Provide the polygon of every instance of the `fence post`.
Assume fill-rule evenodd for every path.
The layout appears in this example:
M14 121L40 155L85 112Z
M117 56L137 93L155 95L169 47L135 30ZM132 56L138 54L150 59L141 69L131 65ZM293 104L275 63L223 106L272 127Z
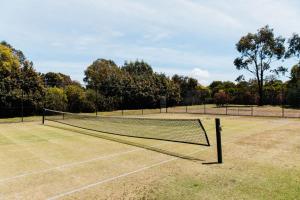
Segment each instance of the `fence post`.
M226 106L226 115L228 115L228 103Z
M96 105L95 106L96 116L98 116L98 89L97 85L95 86L96 92Z
M282 103L282 117L283 119L285 114L284 105L284 89L282 85L282 91L281 89L282 95L281 93Z
M206 114L206 105L204 101L204 114Z
M252 104L251 109L251 116L253 116L254 112L254 108Z
M216 131L216 137L217 147L217 151L218 163L223 163L222 152L221 134L221 128L220 119L218 118L215 119Z
M21 121L24 122L24 107L23 103L24 99L23 101L24 95L23 89L20 90L22 90L21 94L22 92L21 99Z
M45 123L45 108L43 108L42 124L44 125Z

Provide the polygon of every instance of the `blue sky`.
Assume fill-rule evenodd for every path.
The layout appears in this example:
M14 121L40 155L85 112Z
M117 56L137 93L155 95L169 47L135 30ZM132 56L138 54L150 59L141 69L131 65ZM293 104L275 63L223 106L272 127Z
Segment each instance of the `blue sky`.
M213 80L233 80L242 73L237 71L233 65L233 60L238 54L235 49L235 45L239 38L249 32L255 32L259 28L268 24L275 30L275 34L289 37L295 32L300 34L300 4L296 1L255 0L251 1L246 0L234 1L174 0L164 1L154 0L148 1L142 0L27 0L1 0L0 25L0 40L4 40L10 43L15 47L22 50L29 59L33 61L36 69L42 72L54 71L66 73L76 80L82 82L84 69L96 59L101 58L112 59L119 65L123 64L125 60L131 60L142 59L151 64L155 71L163 72L170 76L176 73L195 77L205 86ZM290 61L284 64L289 67L294 61Z

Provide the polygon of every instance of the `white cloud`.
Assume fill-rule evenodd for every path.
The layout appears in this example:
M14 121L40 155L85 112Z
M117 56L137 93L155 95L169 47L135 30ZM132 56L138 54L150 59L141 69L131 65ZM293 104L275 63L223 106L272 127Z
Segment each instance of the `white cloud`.
M208 80L210 77L210 73L206 70L205 70L198 68L194 68L189 75L189 76L194 78L198 80L198 82L203 84L206 85L208 84Z
M192 71L192 76L202 78L208 78L210 77L210 73L206 70L201 69L199 68L194 68Z
M220 0L208 1L186 0L176 0L168 1L154 0L150 1L146 0L84 0L46 0L42 1L34 0L1 1L0 24L0 40L6 40L11 43L17 48L22 49L29 59L33 59L38 70L49 71L53 69L62 70L73 77L82 79L84 68L96 58L102 58L113 59L120 63L126 60L144 59L152 65L156 71L165 72L169 74L195 75L200 82L208 82L214 79L226 80L227 79L234 80L239 73L235 69L232 63L236 53L234 45L240 37L248 32L254 32L259 28L268 24L274 29L276 35L280 34L287 37L296 32L300 33L300 6L296 0L279 1L265 0L241 1L233 0L224 1ZM200 65L200 68L193 68Z

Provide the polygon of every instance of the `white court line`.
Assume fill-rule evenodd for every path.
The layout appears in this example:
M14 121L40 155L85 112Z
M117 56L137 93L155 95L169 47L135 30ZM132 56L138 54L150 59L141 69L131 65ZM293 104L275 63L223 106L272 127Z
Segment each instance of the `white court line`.
M121 174L120 175L109 178L90 184L83 186L73 190L56 195L51 197L47 198L47 200L53 200L58 199L62 197L88 189L99 185L113 181L117 179L122 178L128 176L132 174L139 173L139 172L147 170L154 167L159 166L172 161L179 159L178 157L174 157L176 158L171 158L154 164L129 172ZM208 149L201 149L186 155L190 155L203 151ZM223 142L222 146L223 145L230 143L232 143L232 140L231 142L227 141L229 142ZM211 147L214 146L213 144Z
M87 160L83 161L70 163L62 165L55 167L42 170L25 173L15 176L7 178L1 179L0 178L0 183L1 183L24 177L31 175L43 173L56 170L59 170L63 168L71 167L87 163L99 160L103 160L109 158L115 157L130 153L140 151L145 151L148 149L138 148L137 149L129 150L124 152L111 154L110 155L102 156ZM157 145L149 146L152 147L157 147L163 145L167 143L160 143Z
M111 154L111 155L97 157L92 159L83 161L70 163L55 167L42 170L31 172L25 173L15 176L7 178L1 179L0 178L0 183L1 183L24 177L31 175L43 173L56 170L59 170L63 168L75 166L91 162L98 160L102 160L108 158L115 157L126 154L131 153L137 151L144 151L148 149L142 149L138 148L138 149L131 150L120 153ZM159 143L161 144L150 146L151 147L157 147L167 143Z
M174 157L169 159L141 168L130 172L124 173L120 175L109 178L90 184L78 188L73 190L56 195L51 197L47 198L47 200L53 200L58 199L65 196L82 191L83 190L88 189L92 187L100 185L123 177L129 176L129 175L144 171L154 167L159 166L172 161L179 159L178 157ZM201 149L188 154L186 155L190 155L203 151L207 149Z

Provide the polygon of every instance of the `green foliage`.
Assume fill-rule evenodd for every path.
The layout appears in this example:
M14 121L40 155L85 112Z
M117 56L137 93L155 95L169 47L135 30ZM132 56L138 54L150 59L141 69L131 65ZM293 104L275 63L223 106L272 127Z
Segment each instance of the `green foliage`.
M163 74L154 73L151 66L143 61L127 62L120 69L113 61L102 59L98 59L86 69L84 81L87 83L87 88L97 90L97 108L100 110L129 109L144 108L154 108L160 106L160 99L165 96L169 105L175 105L180 99L179 89L177 85L173 83L170 79Z
M275 61L279 60L284 56L285 52L284 39L281 37L275 37L272 29L270 29L268 25L258 30L256 34L249 33L245 36L242 37L236 45L236 50L242 55L234 60L234 64L239 71L243 69L253 74L256 79L258 86L259 101L259 105L263 105L264 89L264 80L267 72L274 72L278 74L280 72L284 73L287 70L281 66L272 69L271 63Z
M109 86L114 86L118 84L121 80L121 76L122 74L120 69L113 61L109 60L101 59L99 59L95 61L85 70L85 76L84 80L89 88L93 88L98 87L103 88Z
M291 70L291 78L289 82L288 80L287 87L287 98L288 104L294 107L300 107L300 67L299 65L295 65Z
M68 110L72 112L79 112L83 111L82 108L84 107L85 99L85 93L84 89L76 85L70 85L66 87L65 91L66 97L67 95L68 105Z
M5 41L2 41L0 44L1 45L5 46L11 50L15 57L16 56L18 58L18 62L19 61L21 65L23 65L27 59L26 58L22 51L20 50L15 49L14 47Z
M300 36L297 34L293 34L293 35L288 41L288 45L289 43L288 49L285 56L287 58L289 58L293 56L297 57L299 60L300 56Z
M299 64L294 66L293 66L291 70L291 78L290 82L295 83L299 80L300 80L300 66Z
M13 54L12 50L5 46L0 44L0 77L1 83L0 87L1 91L8 92L10 91L8 90L16 89L17 87L17 81L20 77L20 72L21 74L20 67L20 63L17 57Z
M14 116L18 114L15 107L20 103L21 92L20 88L18 84L18 80L20 76L21 73L20 68L20 63L17 56L15 56L12 50L8 47L4 45L0 44L0 109L0 114L2 117L7 116Z
M289 82L288 80L287 87L287 103L292 106L296 107L300 107L300 61L297 62L299 63L297 64L292 67L290 76L291 78ZM294 34L289 40L288 42L289 46L286 55L287 58L294 57L295 57L299 60L300 56L300 38L298 34Z
M49 72L45 74L40 74L35 70L32 62L26 59L22 51L16 49L6 42L0 43L0 97L1 117L8 114L8 109L20 110L21 103L23 103L25 114L38 114L46 101L46 107L54 109L75 112L92 112L96 110L103 111L122 109L160 108L162 102L168 106L201 104L209 100L221 105L229 103L236 104L261 104L264 97L264 104L278 105L284 102L294 106L299 106L300 68L298 63L292 68L290 80L285 83L277 80L276 74L287 71L281 66L276 68L270 64L282 58L285 51L283 38L274 36L273 30L266 26L254 33L250 33L240 39L236 47L241 56L235 59L234 64L238 70L246 70L254 74L255 79L247 81L243 75L238 78L236 83L229 81L214 81L207 87L201 86L196 79L185 76L175 75L171 78L163 74L154 72L150 64L143 61L125 62L123 66L117 66L112 60L100 59L96 60L84 71L86 87L82 87L80 83L74 81L67 75L60 73ZM289 46L285 58L294 57L300 58L300 37L295 33L288 42ZM15 112L9 115L15 116L21 114ZM286 94L281 94L283 89Z
M151 75L154 73L152 67L147 63L143 61L138 61L138 60L134 62L125 62L123 68L122 66L122 70L123 70L127 72L132 75L144 76Z
M46 101L46 107L50 109L57 110L61 110L61 111L65 110L67 103L67 95L65 94L63 89L55 87L50 87L52 88L47 88L45 99Z
M69 76L61 73L49 72L43 75L43 77L44 83L49 87L58 87L63 88L68 86L69 85L76 85L80 86L80 83L77 82L72 80Z
M172 81L179 86L180 89L181 103L183 103L186 105L190 105L197 102L195 102L195 96L197 99L201 98L201 94L198 89L197 91L198 82L196 79L185 76L180 76L176 74L172 77Z

